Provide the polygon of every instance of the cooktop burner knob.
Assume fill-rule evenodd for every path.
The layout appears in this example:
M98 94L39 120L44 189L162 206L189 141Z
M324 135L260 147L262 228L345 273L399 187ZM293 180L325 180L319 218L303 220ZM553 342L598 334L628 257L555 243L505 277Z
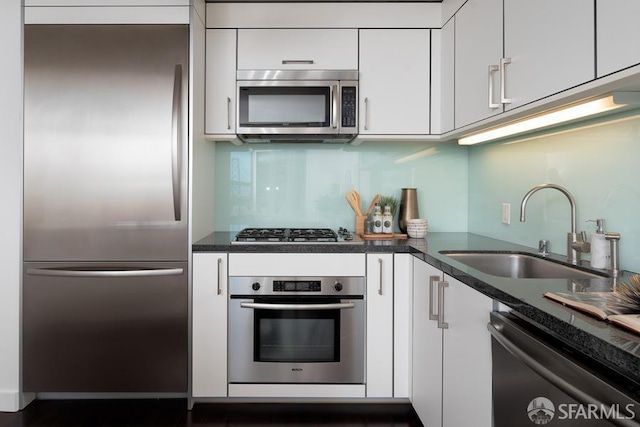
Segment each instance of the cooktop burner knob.
M343 286L340 282L336 282L334 285L334 289L338 292L342 291L343 290Z
M261 285L259 282L253 282L251 286L254 291L258 291L260 289Z

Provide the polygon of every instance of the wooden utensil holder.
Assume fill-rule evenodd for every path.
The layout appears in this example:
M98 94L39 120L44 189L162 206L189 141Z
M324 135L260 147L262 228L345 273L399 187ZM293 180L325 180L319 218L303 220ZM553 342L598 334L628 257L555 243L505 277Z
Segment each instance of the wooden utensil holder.
M360 236L364 235L364 223L367 218L367 216L363 215L362 216L358 215L356 217L355 231L356 235Z

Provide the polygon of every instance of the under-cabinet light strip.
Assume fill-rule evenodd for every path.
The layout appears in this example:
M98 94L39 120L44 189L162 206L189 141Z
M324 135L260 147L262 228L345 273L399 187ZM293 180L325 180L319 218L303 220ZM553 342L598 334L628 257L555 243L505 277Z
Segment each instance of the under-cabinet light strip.
M457 144L464 145L471 145L498 139L510 136L541 129L615 110L632 105L640 105L640 92L617 92L605 97L564 107L501 126L460 138Z

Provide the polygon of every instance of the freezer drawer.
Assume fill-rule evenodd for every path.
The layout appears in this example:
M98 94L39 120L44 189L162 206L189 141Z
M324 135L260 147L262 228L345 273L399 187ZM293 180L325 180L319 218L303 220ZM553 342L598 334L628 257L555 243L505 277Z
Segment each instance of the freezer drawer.
M105 263L93 264L43 263L24 263L23 306L23 391L48 392L187 392L188 312L187 263Z

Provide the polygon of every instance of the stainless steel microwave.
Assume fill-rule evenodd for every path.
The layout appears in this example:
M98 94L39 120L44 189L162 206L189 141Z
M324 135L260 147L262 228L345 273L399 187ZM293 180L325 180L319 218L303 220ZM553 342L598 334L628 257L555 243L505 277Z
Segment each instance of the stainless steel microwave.
M345 143L351 141L358 135L358 71L320 70L242 70L237 72L237 109L236 132L240 139L248 143L271 142L326 142Z

